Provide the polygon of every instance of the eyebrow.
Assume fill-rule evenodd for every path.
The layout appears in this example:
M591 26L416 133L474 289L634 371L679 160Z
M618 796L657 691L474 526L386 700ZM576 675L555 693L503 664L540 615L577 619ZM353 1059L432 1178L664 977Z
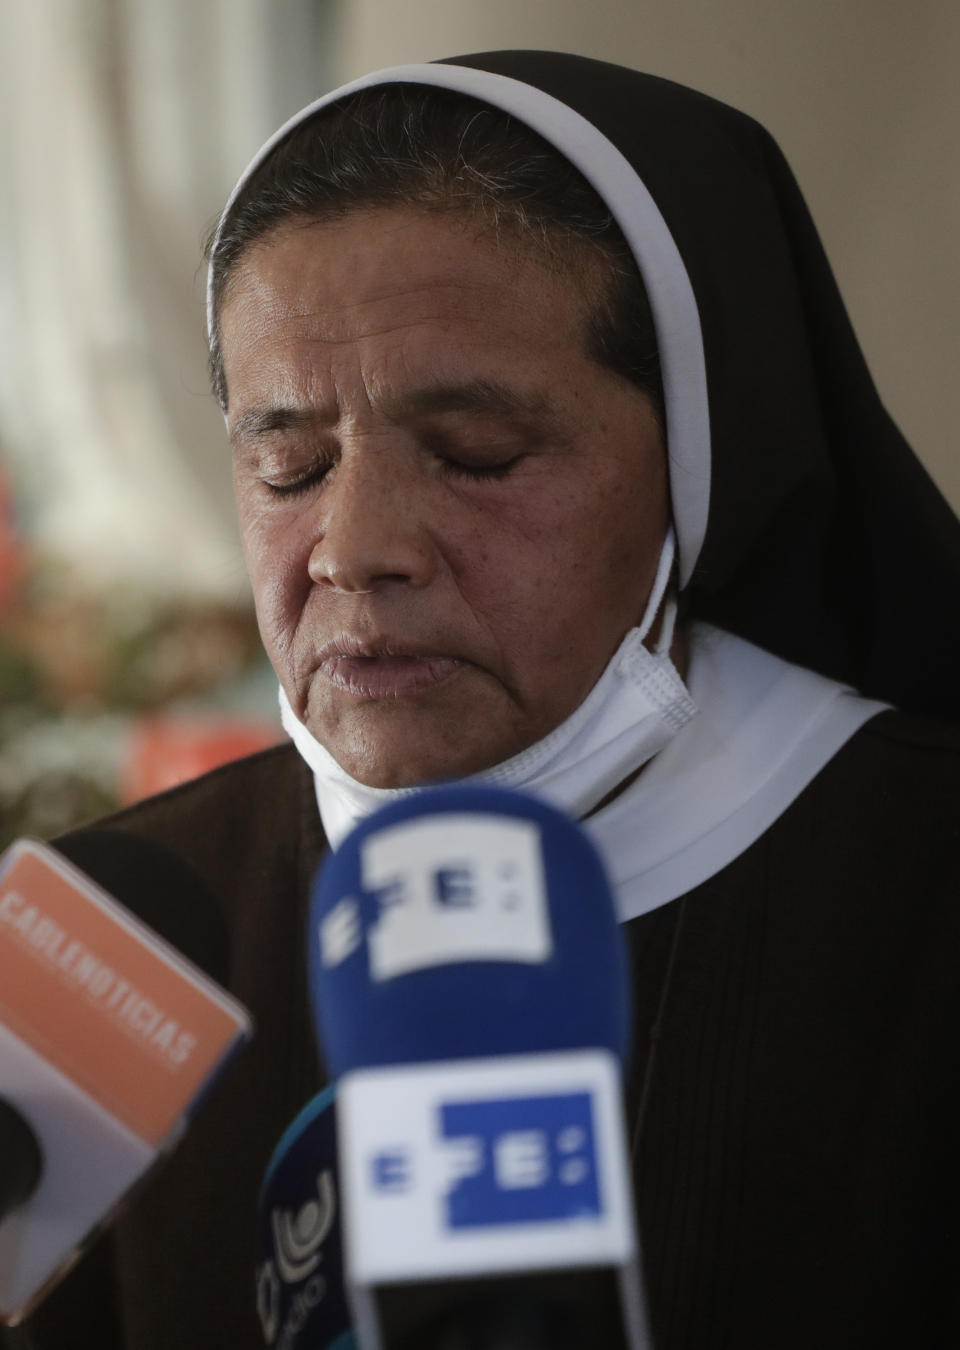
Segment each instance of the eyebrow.
M403 422L426 416L462 412L475 415L519 416L525 420L550 420L549 400L541 395L529 395L498 382L479 379L458 383L429 385L383 400L382 411L393 420ZM242 413L231 428L230 438L233 443L249 442L274 432L333 426L337 420L335 410L330 407L299 407L283 405L257 405Z
M238 417L230 429L230 439L232 443L258 440L261 436L278 431L295 430L325 421L313 410L277 405L258 405L250 409Z
M387 413L402 418L458 412L481 414L518 415L528 418L543 417L548 409L548 400L540 395L530 395L495 381L478 379L460 383L433 385L414 390L388 402Z

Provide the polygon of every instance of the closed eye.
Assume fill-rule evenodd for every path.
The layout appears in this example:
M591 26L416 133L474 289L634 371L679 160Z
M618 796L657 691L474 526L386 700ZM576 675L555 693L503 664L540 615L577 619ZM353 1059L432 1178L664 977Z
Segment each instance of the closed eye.
M472 463L444 456L443 462L446 471L454 476L476 481L501 479L506 477L522 459L522 455L516 454L508 459L497 462L484 462Z
M506 477L522 459L527 448L523 439L515 435L506 436L494 434L490 437L449 434L445 429L427 428L420 431L420 443L444 474L474 481L494 480Z
M330 463L323 461L315 461L290 477L275 481L264 478L260 481L272 497L284 499L294 498L305 493L322 482L332 467Z

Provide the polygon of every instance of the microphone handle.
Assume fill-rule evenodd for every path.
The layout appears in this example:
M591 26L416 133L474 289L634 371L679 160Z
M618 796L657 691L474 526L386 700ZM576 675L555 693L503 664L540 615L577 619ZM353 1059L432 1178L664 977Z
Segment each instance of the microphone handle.
M450 1320L424 1341L424 1350L557 1350L560 1346L567 1350L566 1338L559 1343L546 1325L547 1320L540 1310L519 1299L496 1302L489 1308L471 1310L469 1316L462 1315Z
M565 1271L471 1281L452 1280L440 1286L393 1285L379 1288L376 1295L384 1350L597 1350L630 1350L631 1341L615 1292L611 1272Z

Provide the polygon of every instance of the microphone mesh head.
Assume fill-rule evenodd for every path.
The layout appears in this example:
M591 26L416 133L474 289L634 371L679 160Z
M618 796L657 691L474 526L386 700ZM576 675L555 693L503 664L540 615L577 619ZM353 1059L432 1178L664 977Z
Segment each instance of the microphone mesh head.
M629 1033L627 963L610 885L596 848L577 824L540 800L500 789L462 786L426 790L396 802L366 819L326 861L314 884L309 935L311 987L323 1055L333 1074L378 1065L582 1048L607 1048L625 1060Z
M28 1199L38 1184L43 1168L42 1154L36 1136L22 1115L11 1105L0 1097L0 1222L13 1209Z

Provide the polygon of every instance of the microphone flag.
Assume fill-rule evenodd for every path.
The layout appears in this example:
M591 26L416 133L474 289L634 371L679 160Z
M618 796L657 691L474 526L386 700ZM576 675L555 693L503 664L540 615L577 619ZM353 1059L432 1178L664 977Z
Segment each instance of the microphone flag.
M17 1323L77 1257L89 1236L161 1155L175 1145L211 1080L252 1033L248 1012L173 947L53 848L23 839L0 856L0 1092L32 1130L44 1162L34 1191L0 1220L0 1322ZM148 872L153 885L172 875L180 888L185 867L159 846L135 840L139 866L129 882ZM198 878L195 895L170 894L171 906L208 900Z

